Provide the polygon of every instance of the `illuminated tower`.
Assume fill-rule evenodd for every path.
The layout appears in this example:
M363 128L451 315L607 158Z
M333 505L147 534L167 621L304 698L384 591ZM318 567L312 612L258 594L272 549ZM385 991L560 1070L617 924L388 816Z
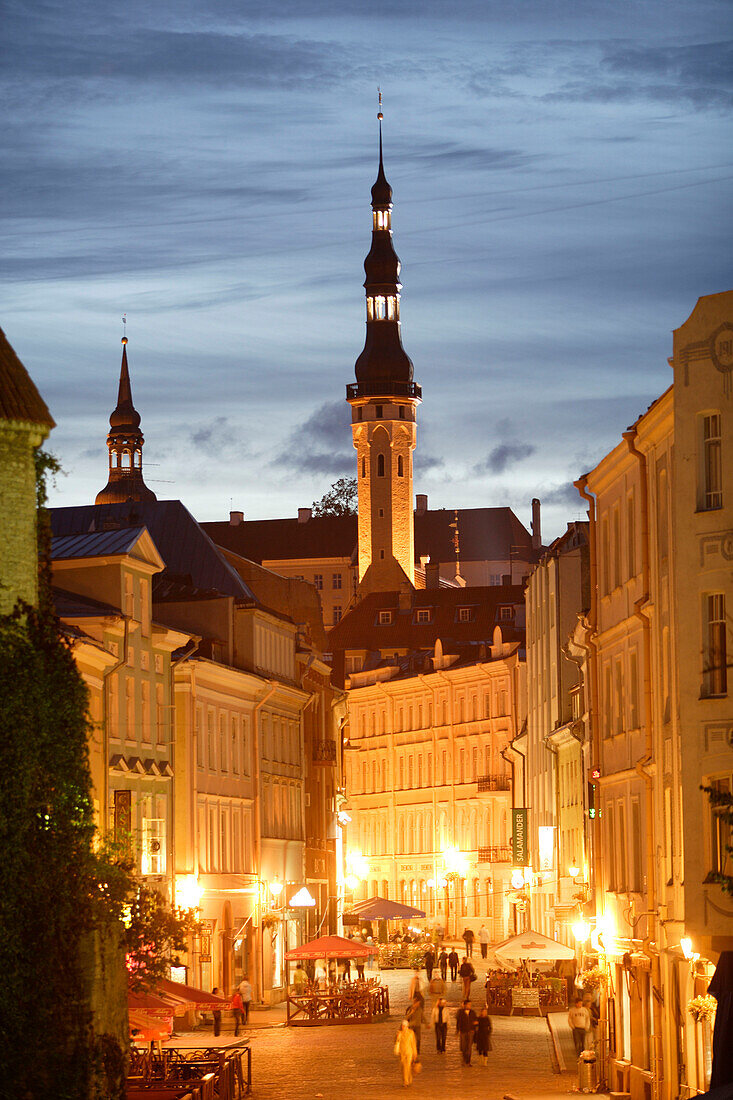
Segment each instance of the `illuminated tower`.
M382 115L379 111L379 171L371 192L373 216L372 246L364 262L367 316L365 346L355 364L356 383L347 386L347 400L352 408L353 443L357 453L359 578L361 592L399 589L406 579L414 586L413 451L416 444L416 411L421 399L421 388L413 380L413 364L402 346L400 331L400 261L393 248L391 223L392 191L384 173L382 149Z
M128 338L122 337L123 348L117 405L110 417L110 429L107 439L109 454L109 474L107 486L97 494L95 504L120 503L135 501L156 501L156 496L144 483L142 471L142 450L144 439L140 426L140 416L133 406L126 348Z

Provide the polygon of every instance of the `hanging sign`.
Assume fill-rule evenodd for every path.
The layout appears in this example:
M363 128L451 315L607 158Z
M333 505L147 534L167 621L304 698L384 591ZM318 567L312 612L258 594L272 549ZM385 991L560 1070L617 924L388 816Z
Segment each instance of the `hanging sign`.
M521 867L528 866L527 808L519 807L512 810L513 821L512 844L512 861L514 866Z

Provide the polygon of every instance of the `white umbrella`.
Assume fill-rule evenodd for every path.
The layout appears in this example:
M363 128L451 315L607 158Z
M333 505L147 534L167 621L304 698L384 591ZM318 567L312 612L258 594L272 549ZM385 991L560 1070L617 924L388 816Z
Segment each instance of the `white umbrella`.
M512 959L539 961L553 961L561 959L572 959L576 956L574 950L531 929L526 932L503 941L493 949L496 956Z

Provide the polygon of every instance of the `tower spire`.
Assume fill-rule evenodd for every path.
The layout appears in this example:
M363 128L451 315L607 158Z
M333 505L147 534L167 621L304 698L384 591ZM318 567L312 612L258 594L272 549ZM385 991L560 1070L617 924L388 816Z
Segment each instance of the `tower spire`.
M122 335L122 353L117 404L110 416L110 430L107 437L109 456L108 484L97 495L95 504L122 503L132 501L156 501L156 496L144 483L142 472L142 452L144 437L140 427L141 417L133 405L127 353L128 338ZM126 314L123 318L123 325L126 325Z

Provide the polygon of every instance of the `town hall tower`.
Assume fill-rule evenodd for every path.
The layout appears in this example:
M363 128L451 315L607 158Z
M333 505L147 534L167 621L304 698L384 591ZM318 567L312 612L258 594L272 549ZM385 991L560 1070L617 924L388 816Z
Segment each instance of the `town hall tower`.
M347 386L347 400L352 408L353 443L357 453L359 586L361 595L377 590L398 590L406 581L414 587L413 453L416 443L416 411L421 399L421 388L413 380L413 364L402 346L400 331L400 262L392 244L392 190L384 174L382 144L382 113L379 117L379 171L371 192L373 217L371 249L364 262L367 317L365 346L355 364L356 382Z

